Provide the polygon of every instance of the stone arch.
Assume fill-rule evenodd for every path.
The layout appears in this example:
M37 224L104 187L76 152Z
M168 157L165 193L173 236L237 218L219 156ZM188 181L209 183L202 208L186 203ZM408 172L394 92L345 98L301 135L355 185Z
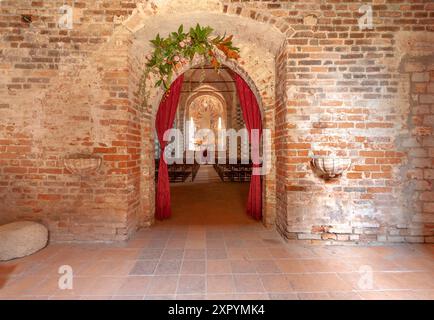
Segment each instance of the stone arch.
M219 34L233 34L235 43L240 49L241 58L237 61L221 61L223 65L237 73L247 82L253 91L260 106L263 119L264 127L270 130L273 136L275 124L275 98L276 58L283 49L286 35L272 26L243 17L222 13L221 6L216 6L214 10L194 9L187 13L180 9L174 14L167 15L174 9L161 10L155 9L151 14L147 11L137 12L123 24L124 29L132 33L128 57L129 75L130 100L134 102L135 108L140 111L141 115L142 144L140 194L142 214L138 221L139 225L149 225L153 224L155 207L154 198L155 191L154 180L154 147L155 117L160 100L164 93L161 88L154 88L149 85L153 83L152 74L147 79L146 95L139 89L145 65L146 55L152 51L149 41L155 37L158 32L163 36L177 29L182 23L186 29L198 23L202 25L209 25ZM270 174L264 178L264 225L274 225L275 214L275 165ZM179 71L178 75L205 62L199 59L192 62ZM271 146L272 152L272 161L275 162L274 141Z
M229 3L225 0L145 0L147 1L137 3L137 7L133 11L132 15L125 19L125 17L118 17L118 21L133 33L145 26L147 19L155 19L155 17L168 16L174 16L182 14L192 15L196 13L206 14L213 13L220 15L220 17L227 16L239 19L245 19L265 25L272 29L273 33L278 33L284 36L291 36L295 31L291 25L281 17L276 16L263 12L259 12L253 8L238 6L238 3Z
M249 85L258 100L262 114L268 108L274 107L274 94L275 90L274 86L275 70L275 52L265 48L266 44L258 46L253 43L251 45L245 42L250 39L243 39L242 43L237 43L241 50L241 59L237 61L228 60L220 61L222 64L240 75ZM134 69L142 71L146 62L145 55L152 51L149 42L157 32L147 37L140 34L141 41L134 41L130 52L131 62L135 64ZM156 106L165 92L160 88L149 88L147 99L148 101L147 106L153 106L151 113L156 114ZM179 75L190 69L204 64L203 60L199 59L184 67L176 74ZM152 84L152 77L150 77L148 82ZM281 50L277 46L274 50ZM133 53L140 52L138 56ZM221 34L226 32L222 30ZM176 75L172 80L176 79ZM232 20L231 23L236 23Z
M262 96L256 86L247 73L237 66L233 68L237 70L241 70L239 74L248 84L254 93L257 99L261 114L264 129L265 128L274 131L274 119L269 119L268 124L266 121L266 110L263 103ZM164 94L164 90L160 88L156 90L159 93L155 96L158 98L152 100L148 109L143 114L148 124L143 127L151 128L153 133L155 129L155 117L158 110L159 101L161 100ZM154 194L155 190L153 185L150 185L150 181L153 181L154 169L152 166L152 159L144 159L144 163L143 167L147 168L146 173L152 179L148 179L148 188L142 185L142 194L147 193ZM147 212L148 221L145 220L144 225L150 225L153 223L155 206L153 197L148 199L151 201L150 208L152 210ZM274 223L274 218L275 212L271 212L267 214L264 211L264 224L271 225ZM269 180L273 185L275 182L273 168L271 175L269 174ZM178 74L181 74L198 65L191 65L184 69ZM267 181L263 181L264 190L263 195L264 197L267 189ZM155 154L154 150L149 150L148 154L153 155ZM232 65L236 66L236 64L229 64L225 62L221 62L227 66ZM148 141L149 145L155 146L154 145L153 141ZM143 137L143 142L146 144L147 137ZM143 150L146 150L146 146L143 146ZM142 182L147 183L142 178ZM148 214L152 212L152 216ZM272 104L267 107L272 107ZM271 208L274 208L273 204ZM223 98L224 103L226 103ZM151 136L153 136L152 132Z

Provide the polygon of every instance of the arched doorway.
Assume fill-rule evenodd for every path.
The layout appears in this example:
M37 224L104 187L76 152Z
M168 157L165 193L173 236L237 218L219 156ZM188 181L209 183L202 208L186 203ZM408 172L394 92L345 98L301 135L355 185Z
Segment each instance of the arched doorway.
M157 14L150 19L142 19L139 13L136 18L127 21L125 26L134 33L129 52L129 61L131 97L137 104L136 108L140 110L141 144L140 186L137 194L140 202L140 211L135 209L130 213L128 219L140 226L150 226L155 222L154 215L155 211L154 156L155 152L154 139L154 122L159 102L163 94L161 89L148 87L145 95L141 89L141 79L143 68L146 62L146 56L151 50L149 42L158 33L163 36L181 24L186 28L196 24L209 25L219 34L229 33L234 35L241 50L241 58L238 62L228 61L222 61L223 65L240 74L253 90L261 107L263 122L263 127L269 130L274 137L276 112L276 92L280 87L276 87L276 65L284 47L285 35L272 26L243 17L228 15L218 11L205 13L199 11L186 14ZM272 139L270 155L272 161L271 170L263 179L264 204L263 223L268 226L274 226L276 219L276 165L275 143ZM199 60L178 72L182 73L201 64ZM268 35L265 37L256 37L257 33ZM251 29L258 31L252 34Z
M233 71L227 67L217 70L210 66L204 65L191 68L182 75L183 82L180 90L177 84L178 80L173 81L181 97L177 107L172 105L168 107L166 101L173 99L168 97L158 111L157 121L172 113L173 129L179 132L182 141L173 141L166 145L164 160L160 158L156 163L156 177L162 169L162 162L167 163L170 189L161 185L163 177L158 177L157 201L165 200L158 203L157 218L166 217L172 212L171 220L196 223L200 220L210 223L238 223L246 219L246 212L256 219L260 219L262 214L260 207L262 202L261 179L256 173L252 180L253 160L249 152L250 143L247 129L252 123L248 126L244 123L246 110L256 110L258 125L262 128L262 119L257 101L248 85ZM251 94L253 104L241 106L241 100L238 95L240 81ZM161 142L163 134L160 123L158 135ZM164 121L166 131L172 120ZM177 108L176 115L173 114L173 108ZM170 158L178 159L174 164ZM182 151L183 157L179 158ZM171 205L169 210L169 198Z
M264 93L260 91L246 71L243 70L239 64L222 61L222 65L230 72L240 75L252 90L258 102L262 120L263 127L272 131L274 130L274 119L272 118L266 117L266 105L263 101ZM275 213L274 196L274 186L275 182L274 177L274 166L272 162L270 166L272 168L270 173L263 177L262 182L263 202L262 223L268 226L274 224ZM155 157L156 153L155 144L155 138L152 133L152 149L149 150L149 155L153 156L147 161L143 161L147 170L148 177L151 177L152 185L149 189L151 193L146 193L146 189L142 189L145 198L150 205L150 211L145 213L150 221L143 224L146 225L151 225L156 222L154 218L155 212L155 177L154 173L155 167ZM154 96L152 100L152 117L150 118L151 122L148 127L150 131L155 132L155 126L154 124L157 111L154 107L159 105L159 102L163 95L164 91L160 90L158 91L154 91ZM197 64L189 66L177 74L182 74L190 70L195 70L202 69L203 61L199 61ZM274 145L271 145L272 149L270 155L271 161L275 161L274 155L271 157L272 153L274 154ZM274 197L266 197L270 192ZM240 119L240 112L238 115L238 122ZM244 206L245 195L242 200ZM145 145L142 149L146 150ZM152 211L152 217L149 215ZM248 190L244 192L248 194Z

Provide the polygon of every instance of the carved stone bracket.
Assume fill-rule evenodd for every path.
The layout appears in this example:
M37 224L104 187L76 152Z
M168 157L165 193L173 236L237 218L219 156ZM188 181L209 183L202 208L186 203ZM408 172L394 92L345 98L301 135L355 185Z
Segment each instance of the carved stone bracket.
M330 156L326 157L314 157L311 162L313 167L323 179L328 180L339 177L347 170L348 170L351 165L351 159L347 158L342 158Z
M64 162L65 167L72 173L78 175L83 176L91 174L97 171L100 167L102 163L101 157L95 155L89 154L73 154L65 157Z

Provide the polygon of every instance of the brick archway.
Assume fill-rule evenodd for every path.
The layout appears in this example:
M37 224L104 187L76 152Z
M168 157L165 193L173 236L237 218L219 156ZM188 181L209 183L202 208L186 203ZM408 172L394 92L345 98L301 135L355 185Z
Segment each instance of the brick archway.
M153 120L153 103L142 104L138 90L148 43L159 32L169 32L182 23L187 27L192 24L210 25L220 34L229 33L234 35L243 57L236 65L228 66L243 76L249 84L254 84L255 92L263 108L265 127L274 132L276 103L276 60L283 49L286 35L270 21L262 23L243 14L226 12L220 0L199 1L193 0L160 2L160 9L143 12L138 9L126 10L120 22L116 16L111 23L104 21L104 31L95 43L89 40L89 51L83 50L81 55L73 56L67 44L80 38L61 37L46 45L59 54L55 66L60 69L44 69L44 83L21 84L11 83L11 90L5 95L11 110L9 122L15 130L7 135L27 138L33 146L12 146L11 161L15 161L27 156L31 167L12 168L7 178L27 172L26 179L9 179L3 192L3 221L11 221L24 216L45 223L50 230L52 239L73 241L114 240L127 240L138 227L151 224L153 217ZM64 166L64 156L77 153L92 154L102 159L102 167L82 181L80 176L72 174ZM266 224L273 225L275 218L275 170L266 178ZM73 31L88 37L87 31L92 30L91 22L83 19L83 24ZM21 199L13 190L29 190L29 201ZM22 66L33 68L37 66L25 57ZM158 100L158 91L152 90L151 98ZM37 184L33 177L33 170L38 170ZM40 40L43 49L48 37ZM59 50L60 44L66 44L65 50ZM21 110L18 118L13 110ZM2 110L9 116L9 107ZM143 1L134 3L140 7ZM20 89L27 94L19 95ZM31 109L22 107L32 105Z
M0 41L7 50L2 51L0 106L3 124L0 128L0 148L4 153L1 161L0 223L23 219L40 221L50 229L51 239L74 241L125 240L141 225L146 225L145 214L152 215L151 164L152 150L148 141L152 135L153 102L142 105L137 92L149 40L159 32L170 32L183 22L186 28L197 22L214 27L216 32L233 34L243 56L238 65L256 86L264 108L266 127L273 130L276 170L267 177L268 224L276 223L280 232L287 238L314 241L389 241L433 242L432 216L433 205L429 194L406 188L407 184L432 193L431 126L429 109L432 99L432 4L427 2L412 6L389 3L374 6L375 29L358 30L359 3L284 1L181 0L135 0L99 2L87 0L74 7L74 30L60 30L54 20L44 18L59 11L56 1L44 2L44 6L36 6L29 2L17 7L14 1L2 1L1 5L8 14L6 23L1 28L5 35ZM354 167L333 183L323 180L311 170L309 151L335 150L354 159ZM98 170L84 179L68 170L64 164L65 156L78 153L99 156L103 163ZM24 22L21 14L32 14L36 19L31 23ZM407 206L407 197L421 197L412 207ZM410 63L404 62L411 57L424 58Z
M146 91L140 90L142 71L144 67L146 54L150 52L149 40L159 33L163 35L182 24L187 27L198 22L204 25L210 25L218 34L234 34L235 41L240 48L242 58L238 61L221 61L223 65L237 73L247 82L253 91L260 106L264 127L270 130L272 136L275 128L275 101L276 58L283 47L285 35L269 25L251 20L246 18L234 17L221 13L200 12L187 15L170 15L170 24L166 27L161 27L169 21L167 16L155 16L139 24L141 28L136 27L129 53L130 87L130 94L136 103L136 107L141 113L142 148L141 161L140 190L140 210L136 206L129 215L138 226L148 226L153 224L155 207L154 198L155 193L154 178L154 149L153 136L156 111L163 93L160 88L148 87L152 80L148 78ZM270 226L274 226L276 217L275 206L276 196L275 165L274 142L272 142L272 171L264 178L264 195L263 224ZM194 61L178 73L184 73L190 68L203 64L203 61ZM258 38L251 30L257 32L258 28L264 31L264 38Z
M150 206L147 211L145 207L143 212L145 220L144 222L147 226L153 224L154 220L155 205L154 200L155 196L155 187L153 184L155 171L154 162L154 157L155 153L153 139L154 139L155 121L155 117L158 110L159 101L151 105L152 114L151 112L149 119L146 115L144 119L152 129L145 132L150 135L142 136L144 145L143 144L143 149L147 148L150 152L148 154L153 156L142 159L142 168L147 170L147 177L142 177L141 191L143 196L150 194L152 198L147 198L150 202ZM267 123L265 116L266 112L262 98L256 86L248 75L240 66L235 63L228 63L222 60L222 64L234 71L232 68L236 69L238 74L242 75L256 96L261 112L263 124L264 127L274 131L274 127L270 126L270 122ZM272 225L274 222L274 211L267 210L270 206L274 207L274 203L270 203L269 199L265 198L267 191L270 192L269 188L270 184L275 184L274 176L271 174L264 179L263 184L264 207L263 210L263 223L267 225ZM198 62L198 64L192 64L184 68L179 74L184 73L190 69L195 68L203 62ZM157 93L156 95L160 100L165 92L160 87L155 90ZM270 166L274 167L273 159Z

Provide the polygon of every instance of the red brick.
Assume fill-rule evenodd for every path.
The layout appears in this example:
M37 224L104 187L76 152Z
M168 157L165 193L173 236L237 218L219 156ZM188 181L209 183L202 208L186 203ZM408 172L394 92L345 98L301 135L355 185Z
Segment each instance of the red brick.
M61 199L61 195L57 194L39 194L38 197L39 200L50 201L57 201Z
M104 155L103 159L106 161L126 161L130 159L130 155Z
M27 173L28 169L24 167L8 167L4 168L4 173L10 173L23 174Z

